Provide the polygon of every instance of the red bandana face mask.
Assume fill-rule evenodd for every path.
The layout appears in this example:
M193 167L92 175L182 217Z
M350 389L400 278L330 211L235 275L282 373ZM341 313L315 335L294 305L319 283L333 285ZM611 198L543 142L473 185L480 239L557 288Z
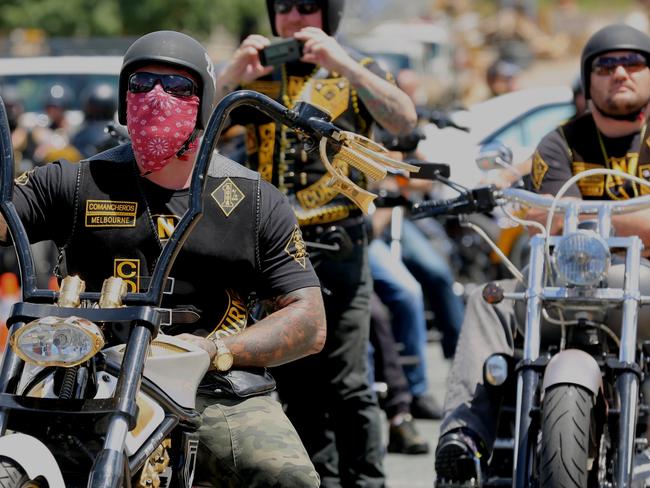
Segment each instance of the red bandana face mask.
M127 92L127 128L132 141L133 150L139 166L146 172L158 171L168 164L191 135L196 125L199 103L199 97L195 95L188 97L177 97L165 92L160 84L156 84L151 91L143 93L135 93ZM180 159L189 161L189 156L195 152L198 144L196 138Z

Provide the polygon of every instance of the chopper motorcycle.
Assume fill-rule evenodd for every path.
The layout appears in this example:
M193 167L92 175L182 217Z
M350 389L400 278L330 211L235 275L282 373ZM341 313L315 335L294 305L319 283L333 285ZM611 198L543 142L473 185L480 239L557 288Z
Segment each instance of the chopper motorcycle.
M494 450L484 466L475 458L475 477L463 485L437 480L436 487L464 486L561 487L635 487L632 476L634 456L647 447L647 400L643 389L648 371L649 332L646 325L650 271L642 259L643 243L638 236L619 237L614 234L613 215L641 210L650 206L650 195L621 201L560 200L565 191L579 179L604 174L633 179L641 185L649 185L643 180L611 170L599 169L580 173L569 180L555 197L542 196L522 189L485 187L466 191L457 198L414 204L413 216L458 215L463 220L466 215L491 211L510 202L547 211L546 226L510 215L520 224L538 226L538 233L531 238L528 267L523 271L506 261L520 287L507 293L498 283L490 283L483 289L483 297L489 304L514 299L516 317L523 333L515 343L512 354L494 353L484 362L484 385L500 404ZM554 214L563 214L562 235L550 235Z
M374 196L357 187L345 176L348 164L376 178L386 176L386 166L406 167L382 155L386 150L355 134L344 132L329 122L329 115L304 101L291 110L261 94L243 89L223 98L212 113L200 147L190 185L188 207L159 255L146 292L129 292L122 279L108 276L100 292L86 292L82 281L74 275L63 278L59 292L37 288L34 262L26 232L12 203L13 179L13 155L4 105L0 102L0 208L15 246L21 273L22 300L15 304L8 319L9 343L0 367L0 484L1 488L152 487L192 487L201 416L195 410L196 390L210 363L207 353L188 343L164 334L161 329L174 322L174 310L162 308L163 295L174 288L169 272L185 240L202 215L205 183L216 142L231 111L241 105L252 107L302 134L306 150L319 150L330 172L333 186L368 209ZM327 157L328 145L337 153L332 164Z

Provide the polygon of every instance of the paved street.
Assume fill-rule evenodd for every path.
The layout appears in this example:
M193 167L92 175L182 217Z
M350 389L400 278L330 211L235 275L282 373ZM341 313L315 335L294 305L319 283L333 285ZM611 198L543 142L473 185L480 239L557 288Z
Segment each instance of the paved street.
M387 488L432 488L434 475L434 453L440 422L436 421L416 420L418 431L430 442L430 452L426 455L410 455L388 454L384 464L387 476ZM428 368L431 385L431 392L441 404L444 396L445 382L450 363L443 358L439 343L429 343L428 348Z

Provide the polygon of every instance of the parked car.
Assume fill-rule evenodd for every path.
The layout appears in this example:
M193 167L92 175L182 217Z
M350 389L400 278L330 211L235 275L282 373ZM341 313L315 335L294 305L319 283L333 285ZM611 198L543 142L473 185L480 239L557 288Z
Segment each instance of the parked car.
M474 161L485 145L495 142L501 142L513 151L513 162L518 163L531 156L540 140L558 125L575 114L571 89L567 86L548 87L524 89L492 98L474 105L465 110L460 110L450 114L451 120L458 126L466 128L466 130L450 127L440 128L434 124L427 124L422 128L426 138L420 142L418 149L428 161L447 163L451 166L451 178L456 182L468 187L474 187L481 179L483 174ZM456 195L454 191L446 188L442 194L447 197Z
M53 56L49 57L32 57L0 58L0 94L9 87L21 98L25 111L23 123L30 126L37 125L46 98L51 95L65 97L70 125L77 126L82 122L82 98L87 87L95 84L108 83L114 86L117 92L119 72L122 61L122 56Z

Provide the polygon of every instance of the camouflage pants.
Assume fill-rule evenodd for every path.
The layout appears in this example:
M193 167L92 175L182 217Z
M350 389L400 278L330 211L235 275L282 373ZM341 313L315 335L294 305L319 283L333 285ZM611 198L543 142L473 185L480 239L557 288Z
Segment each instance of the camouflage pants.
M298 435L277 401L269 396L259 396L246 399L221 399L200 395L197 398L197 409L203 413L203 424L200 430L200 444L197 463L197 480L209 480L211 485L217 487L283 487L320 487L320 479Z

